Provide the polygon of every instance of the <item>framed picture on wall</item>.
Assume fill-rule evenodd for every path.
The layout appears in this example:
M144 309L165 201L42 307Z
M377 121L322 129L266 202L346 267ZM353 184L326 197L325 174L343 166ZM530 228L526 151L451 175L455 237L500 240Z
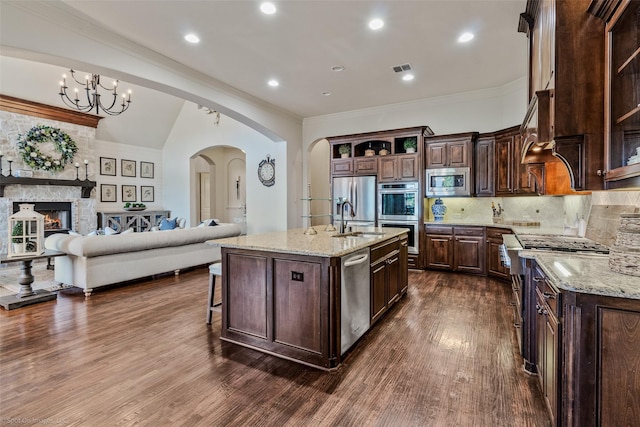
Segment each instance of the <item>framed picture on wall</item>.
M100 157L100 175L116 176L116 159L112 158Z
M143 178L154 178L154 163L150 162L145 162L141 161L140 164L140 176Z
M100 189L101 198L101 202L117 202L117 186L113 184L101 184Z
M136 161L132 160L128 160L122 159L121 162L121 176L126 177L136 177Z
M136 186L134 185L122 185L122 202L135 202L137 201L136 192Z
M154 202L154 186L141 186L141 202Z

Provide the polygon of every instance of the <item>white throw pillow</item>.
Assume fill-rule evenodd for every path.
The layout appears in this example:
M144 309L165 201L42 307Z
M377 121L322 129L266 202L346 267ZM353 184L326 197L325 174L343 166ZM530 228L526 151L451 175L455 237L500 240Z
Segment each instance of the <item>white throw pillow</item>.
M104 230L104 234L107 235L112 235L117 234L117 231L110 227L105 227Z
M88 236L93 236L98 234L96 230L94 230L90 232L89 231Z
M121 234L125 234L132 233L134 232L133 228L129 228L120 233Z

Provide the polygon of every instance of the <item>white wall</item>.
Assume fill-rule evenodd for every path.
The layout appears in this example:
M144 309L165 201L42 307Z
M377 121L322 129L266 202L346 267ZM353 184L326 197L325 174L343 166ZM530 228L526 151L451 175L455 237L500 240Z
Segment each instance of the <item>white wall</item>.
M163 200L162 177L162 152L159 150L125 144L96 140L95 142L96 152L95 165L91 168L95 168L95 177L97 185L96 197L97 201L96 206L98 211L113 211L122 210L124 203L122 199L122 185L136 185L136 203L144 203L148 210L161 209L171 209L170 205L166 207ZM116 158L116 176L100 175L100 157ZM101 184L113 184L117 186L117 202L101 202ZM121 159L132 160L136 162L136 177L122 177ZM141 178L140 173L140 161L154 163L154 178ZM141 202L141 186L154 186L154 202Z
M246 170L247 232L251 234L255 233L287 229L287 172L283 166L287 164L287 144L283 142L275 142L254 130L226 116L222 116L218 126L213 125L209 116L197 110L196 104L187 102L178 117L163 149L163 196L164 204L171 207L174 215L189 218L191 224L196 217L195 208L195 192L196 186L190 173L189 163L191 159L210 147L221 146L235 147L246 152ZM260 182L257 175L257 166L268 154L276 160L276 184L271 187L264 187Z

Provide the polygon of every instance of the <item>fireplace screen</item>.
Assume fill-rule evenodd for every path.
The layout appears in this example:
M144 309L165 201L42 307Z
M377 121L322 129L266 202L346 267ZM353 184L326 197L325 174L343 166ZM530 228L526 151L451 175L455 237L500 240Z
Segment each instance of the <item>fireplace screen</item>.
M19 209L19 205L25 203L35 204L34 210L44 216L44 226L45 236L56 233L65 233L71 229L71 202L13 202L13 210L15 214Z

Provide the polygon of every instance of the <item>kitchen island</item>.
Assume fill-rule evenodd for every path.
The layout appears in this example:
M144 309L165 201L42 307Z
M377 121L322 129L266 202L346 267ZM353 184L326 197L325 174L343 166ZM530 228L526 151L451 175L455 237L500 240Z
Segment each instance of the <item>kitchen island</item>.
M408 229L363 227L351 233L338 234L321 231L314 235L305 234L303 229L233 237L207 242L221 247L222 261L222 327L220 339L325 370L337 368L348 351L363 334L394 304L406 293L408 285Z

